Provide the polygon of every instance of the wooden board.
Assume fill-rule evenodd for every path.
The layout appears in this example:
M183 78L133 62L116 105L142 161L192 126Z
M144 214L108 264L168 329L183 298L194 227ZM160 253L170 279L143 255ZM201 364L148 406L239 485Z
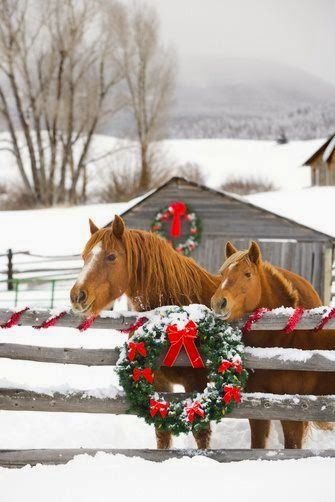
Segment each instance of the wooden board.
M65 364L70 364L92 366L115 366L119 357L119 349L98 349L66 348L35 346L5 343L0 343L0 358L5 358L17 360L27 360L39 362ZM323 351L323 354L316 350L307 360L290 360L289 355L291 349L282 349L280 353L272 357L268 356L264 356L261 351L257 356L257 349L252 349L252 353L248 353L249 347L246 347L245 362L245 367L249 369L264 369L287 370L335 372L335 351ZM190 363L189 359L184 351L182 350L173 366L189 367ZM333 360L327 357L327 352L332 355ZM159 359L163 360L164 354Z
M191 458L201 456L211 459L221 463L232 462L237 462L245 460L267 460L269 461L308 458L312 457L335 458L335 449L324 450L270 449L230 449L226 450L222 449L209 449L205 450L191 449L172 449L168 450L152 449L92 449L80 448L78 449L50 449L0 450L0 466L7 468L19 468L29 464L33 466L38 464L49 465L65 464L78 455L84 454L94 456L100 452L114 455L119 454L129 457L140 457L148 461L160 462L174 458L180 459L186 457Z
M92 326L95 329L112 329L121 330L129 327L140 317L150 316L150 312L133 312L126 316L115 312L112 317L98 317ZM252 331L264 330L273 331L283 330L287 324L292 312L289 310L284 310L275 314L271 312L265 313L261 320L251 326ZM35 310L31 309L23 313L18 324L20 326L35 326L40 324L52 316L52 312L47 310ZM305 311L295 330L309 330L313 333L314 328L319 324L323 316L327 311L326 307L318 312L314 311ZM58 320L57 327L78 327L85 319L84 315L75 314L69 311L65 316ZM0 308L0 324L4 323L10 318L14 311L11 309ZM230 324L242 328L245 324L248 316ZM327 329L335 329L335 317L327 323ZM323 330L320 334L321 337L327 336L327 331Z
M246 394L242 395L242 403L236 406L229 417L236 418L270 419L275 420L320 421L335 422L335 396L317 396L258 394ZM109 398L101 398L89 396L84 392L69 394L56 393L52 396L32 391L20 389L9 389L1 388L0 393L0 410L15 411L75 412L84 413L99 413L122 414L128 413L129 405L125 397ZM190 396L186 393L162 393L163 397L168 401L178 396L181 400Z

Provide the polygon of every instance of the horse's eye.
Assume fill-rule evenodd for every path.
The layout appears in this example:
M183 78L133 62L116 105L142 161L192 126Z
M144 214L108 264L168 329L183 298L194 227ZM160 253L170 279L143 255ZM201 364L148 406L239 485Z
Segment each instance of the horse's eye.
M107 261L108 261L112 262L116 260L116 256L115 254L111 254L107 256Z
M245 276L249 278L250 278L252 274L249 272L245 272Z

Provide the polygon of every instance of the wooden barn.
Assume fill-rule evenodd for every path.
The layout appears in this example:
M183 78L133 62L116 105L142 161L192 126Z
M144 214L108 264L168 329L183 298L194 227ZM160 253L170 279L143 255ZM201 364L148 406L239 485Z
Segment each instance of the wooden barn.
M182 201L194 211L201 222L202 234L200 245L189 255L208 270L216 274L225 258L224 253L226 241L231 240L240 250L248 247L250 239L256 240L260 243L264 258L275 265L289 269L303 276L313 284L325 304L329 304L331 293L331 284L334 238L258 207L233 195L213 190L181 178L174 177L155 191L147 195L138 203L126 211L122 215L128 227L150 230L153 221L162 208L169 206L172 202ZM185 240L185 236L189 231L189 225L183 221L181 231L181 238Z
M331 135L327 140L311 157L304 162L303 166L309 166L311 169L311 174L312 186L335 186L335 135Z

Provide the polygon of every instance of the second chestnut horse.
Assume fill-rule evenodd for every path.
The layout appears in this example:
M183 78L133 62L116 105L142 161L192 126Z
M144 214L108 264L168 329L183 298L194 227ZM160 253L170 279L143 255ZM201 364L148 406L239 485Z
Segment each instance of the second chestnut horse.
M221 276L221 284L213 296L211 304L214 311L229 322L236 320L261 307L272 309L279 307L301 307L309 309L321 306L321 301L317 293L309 282L300 276L287 270L276 267L262 260L260 248L256 242L252 242L249 249L244 251L238 251L229 241L226 246L226 260L220 270ZM325 395L335 393L335 380L334 373L321 372L257 370L249 374L246 392L266 392L280 394L302 394ZM244 336L244 341L247 345L257 347L291 347L303 349L335 349L335 334L329 331L326 337L323 333L308 332L301 330L297 330L290 334L285 334L279 331L264 332L260 331L252 331ZM308 422L281 420L286 448L301 448L308 428ZM250 420L251 432L251 448L265 448L270 429L270 420ZM331 424L316 422L317 427L328 430Z

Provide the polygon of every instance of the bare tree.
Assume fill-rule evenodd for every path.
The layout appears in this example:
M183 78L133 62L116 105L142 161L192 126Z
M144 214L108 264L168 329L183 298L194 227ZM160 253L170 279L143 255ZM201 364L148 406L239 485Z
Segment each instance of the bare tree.
M64 202L75 203L86 198L88 156L94 134L101 120L116 113L123 105L122 100L110 97L118 88L123 76L122 67L113 63L118 52L117 41L111 30L107 30L96 0L0 0L0 110L9 131L9 139L4 141L2 148L11 152L15 159L26 191L39 205L51 205ZM123 16L124 7L116 2L110 2L109 6L116 19ZM106 104L108 95L108 110Z
M157 142L163 138L166 132L169 111L174 94L176 66L173 52L163 47L159 38L159 23L155 9L142 1L133 2L132 8L125 11L122 19L118 19L118 24L113 23L112 29L117 34L119 49L116 62L120 71L125 77L126 84L124 94L128 109L133 119L135 130L135 135L138 142L139 152L140 175L138 181L138 191L144 191L150 188L157 157L159 158L159 164L161 168L161 156Z

